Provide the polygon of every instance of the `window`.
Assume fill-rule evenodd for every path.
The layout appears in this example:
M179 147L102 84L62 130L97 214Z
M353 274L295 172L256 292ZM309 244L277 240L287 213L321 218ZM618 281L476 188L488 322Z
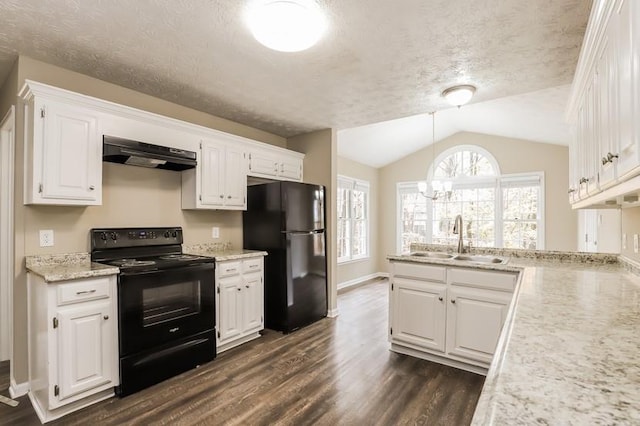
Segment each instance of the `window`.
M369 183L351 178L339 176L338 181L337 207L338 209L338 262L360 259L368 257L369 251Z
M411 243L428 243L452 245L457 243L458 237L452 231L455 218L459 213L463 219L463 241L477 247L496 247L538 249L544 248L543 215L543 173L533 173L501 176L498 164L490 153L479 147L471 146L459 146L445 151L437 159L427 175L431 177L427 182L430 194L436 193L437 197L434 201L419 192L419 182L404 182L398 184L398 246L401 252L407 252Z

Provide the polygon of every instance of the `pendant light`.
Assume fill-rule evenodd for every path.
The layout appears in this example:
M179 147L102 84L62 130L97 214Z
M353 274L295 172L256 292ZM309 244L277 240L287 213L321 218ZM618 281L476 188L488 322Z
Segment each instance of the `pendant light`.
M323 34L326 28L326 22L323 12L315 0L255 0L248 6L247 17L248 25L255 39L268 48L283 52L298 52L309 48L315 44Z

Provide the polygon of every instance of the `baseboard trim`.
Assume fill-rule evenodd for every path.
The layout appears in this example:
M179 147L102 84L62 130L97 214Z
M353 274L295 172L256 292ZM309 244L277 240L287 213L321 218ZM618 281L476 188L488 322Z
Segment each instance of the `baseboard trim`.
M22 383L18 384L16 383L14 378L11 378L10 381L9 393L12 398L17 398L27 394L29 390L29 383L27 382Z
M333 318L338 317L339 313L339 311L337 307L336 309L332 309L328 310L327 315L328 318Z
M388 278L390 274L381 272L375 273L353 279L351 280L338 283L337 288L338 291L357 286L364 284L370 281L382 278Z

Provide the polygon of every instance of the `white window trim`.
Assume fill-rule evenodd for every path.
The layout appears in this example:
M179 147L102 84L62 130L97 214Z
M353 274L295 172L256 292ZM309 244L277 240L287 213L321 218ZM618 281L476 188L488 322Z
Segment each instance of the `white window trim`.
M537 250L544 250L546 246L545 238L546 230L546 208L545 203L546 197L544 172L525 172L510 174L501 174L499 165L491 153L482 147L471 145L458 145L444 151L438 155L428 169L426 182L429 186L433 179L435 165L440 163L446 157L456 152L467 150L479 152L489 161L497 174L492 176L480 176L471 178L465 177L452 180L453 188L461 188L472 186L477 187L479 182L486 183L495 188L496 193L495 202L495 215L502 211L503 197L502 190L504 186L509 186L509 183L532 184L539 184L539 194L537 220L538 233L536 244ZM421 181L406 181L396 183L396 253L402 253L402 206L401 199L402 190L416 188ZM504 221L502 217L495 217L495 247L504 247L503 230ZM433 207L431 199L426 198L428 217L433 221ZM431 226L427 226L425 238L427 242L432 242L433 235Z
M367 196L366 197L366 253L361 255L354 256L352 255L340 257L337 258L337 264L344 264L369 259L370 255L370 244L371 238L370 229L371 225L370 204L370 186L369 182L363 180L342 175L337 175L338 183L338 188L346 188L352 190L357 190L366 191ZM353 232L353 226L350 227L350 232ZM351 237L350 242L354 240ZM353 218L349 219L353 221Z

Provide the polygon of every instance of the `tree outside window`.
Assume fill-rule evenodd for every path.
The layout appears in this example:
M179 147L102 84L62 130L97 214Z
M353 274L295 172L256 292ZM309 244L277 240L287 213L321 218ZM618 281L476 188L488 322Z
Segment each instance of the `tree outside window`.
M459 237L452 232L455 217L459 214L463 216L463 241L477 247L497 247L539 249L544 247L542 203L543 197L543 172L511 175L501 175L497 162L487 150L474 146L459 146L446 151L437 158L429 172L428 187L436 190L437 198L433 200L420 192L418 182L406 182L398 184L398 233L398 247L403 252L407 252L411 243L427 243L455 245ZM445 186L452 189L444 191Z

